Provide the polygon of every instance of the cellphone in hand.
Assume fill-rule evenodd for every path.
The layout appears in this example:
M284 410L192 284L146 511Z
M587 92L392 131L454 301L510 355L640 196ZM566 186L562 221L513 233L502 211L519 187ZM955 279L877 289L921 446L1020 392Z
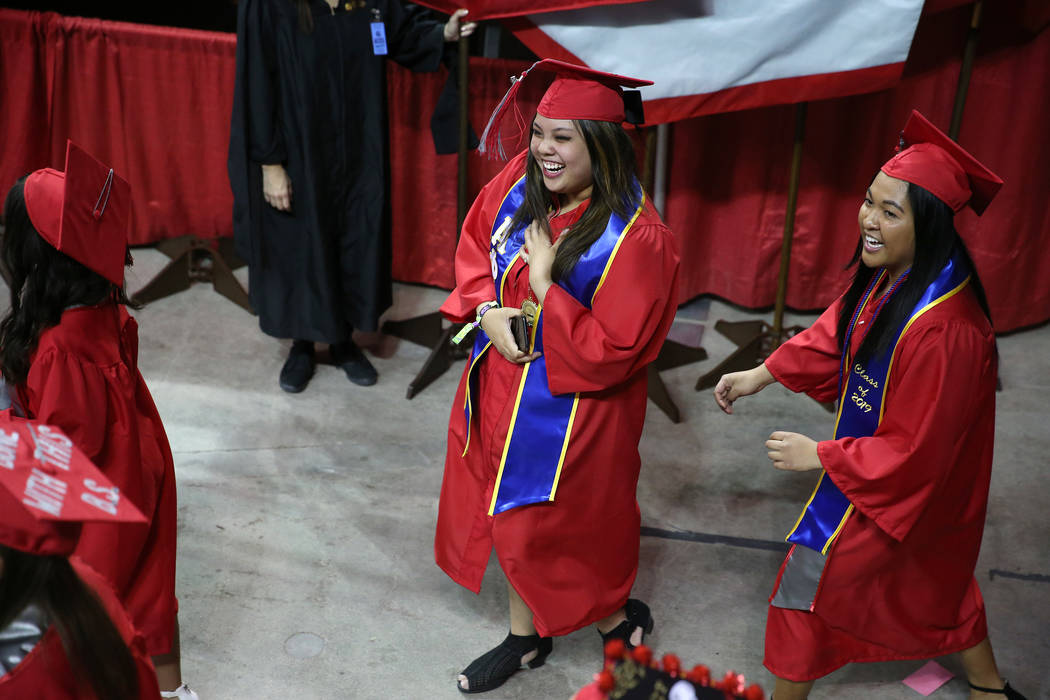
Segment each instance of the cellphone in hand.
M524 316L515 316L510 319L510 329L520 352L528 352L529 348L529 334L528 325Z

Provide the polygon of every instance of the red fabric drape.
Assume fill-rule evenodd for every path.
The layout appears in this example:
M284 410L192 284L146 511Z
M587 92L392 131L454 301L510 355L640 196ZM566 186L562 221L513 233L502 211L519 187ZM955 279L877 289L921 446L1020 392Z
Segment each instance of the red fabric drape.
M415 74L395 64L388 64L388 85L391 176L390 200L392 216L393 274L394 279L417 282L448 288L455 286L452 265L457 237L457 155L436 155L429 128L429 120L444 83L444 73L439 81L428 75ZM491 109L502 97L509 86L508 76L520 74L530 63L517 61L471 59L469 93L469 120L479 135L487 122ZM470 153L468 176L468 207L483 185L502 170L505 163Z
M230 235L232 203L225 166L234 70L235 36L0 9L0 184L5 189L19 175L44 166L61 167L67 136L116 167L133 185L132 243L140 244L185 234L207 237ZM1050 227L1050 142L1043 133L1050 118L1050 29L1032 20L1024 2L987 5L959 141L1003 177L1007 184L982 218L967 211L956 220L985 282L997 330L1006 331L1050 319L1050 256L1044 252ZM710 293L751 308L773 304L790 163L794 109L790 105L704 117L672 125L665 219L682 241L682 299ZM944 129L948 127L970 12L965 6L922 18L902 82L894 89L868 95L810 103L787 302L794 309L815 309L826 305L846 282L843 267L856 242L856 211L862 191L887 156L909 111L916 107ZM434 155L428 122L444 76L412 74L392 64L389 73L394 275L399 280L451 288L456 214L456 157ZM472 59L470 82L471 121L478 132L524 62ZM470 158L470 198L501 166L474 153Z
M986 14L958 141L1004 179L1006 184L982 218L966 210L955 219L983 280L997 331L1006 331L1050 319L1050 256L1045 253L1050 216L1044 204L1050 197L1050 142L1044 137L1050 113L1050 30L1031 38L1010 16ZM787 106L698 118L673 125L666 220L683 241L683 298L710 293L751 308L773 304L786 203L795 108ZM911 108L918 109L944 129L948 129L970 13L965 7L921 21L902 82L894 90L809 104L787 303L798 310L826 307L848 282L844 267L857 243L856 213L866 186L888 156Z
M132 219L129 237L133 245L185 234L212 237L232 234L232 198L226 174L226 156L234 74L234 35L0 9L0 99L0 133L6 138L0 176L5 188L19 176L40 167L63 167L66 138L71 139L121 173L132 185Z
M50 91L48 76L47 54L39 15L0 9L0 136L3 140L0 159L0 189L4 195L17 178L33 170L50 165Z
M1007 331L1050 319L1050 256L1045 253L1050 216L1043 204L1050 199L1050 142L1044 134L1050 115L1050 29L1031 36L1015 13L986 10L959 141L1007 182L982 218L967 210L956 220L984 281L997 331ZM682 241L682 299L710 293L747 307L768 307L774 300L787 197L796 107L781 106L702 117L672 125L665 219ZM889 91L809 103L787 301L795 309L818 309L828 305L849 281L844 268L857 242L856 214L864 191L880 165L892 155L898 133L911 109L917 108L944 129L948 129L971 8L961 7L922 18L901 83ZM394 186L395 278L446 287L452 286L456 165L454 156L431 157L427 119L439 88L395 67L389 72ZM471 121L478 129L505 91L507 77L520 71L520 64L474 59L471 65ZM472 194L496 170L490 162L475 154L470 161Z
M533 0L527 4L516 0L421 0L417 3L449 15L460 8L469 10L467 19L475 21L519 16L529 14L569 10L592 6L639 2L645 0Z

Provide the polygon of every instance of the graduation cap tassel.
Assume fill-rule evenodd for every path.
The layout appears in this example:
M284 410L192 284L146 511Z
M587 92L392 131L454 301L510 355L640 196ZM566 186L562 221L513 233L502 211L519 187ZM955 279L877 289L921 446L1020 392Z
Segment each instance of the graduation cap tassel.
M93 215L96 220L101 219L109 200L109 196L111 191L114 174L114 170L110 167L107 177L93 211Z
M513 106L517 112L516 96L520 88L521 83L528 74L540 62L536 62L518 76L512 76L510 87L493 112L483 132L478 149L479 153L485 153L491 158L507 159L502 142L502 124L509 109ZM515 118L520 120L520 115Z
M502 159L506 159L502 144L501 133L501 126L509 107L514 104L514 99L519 89L521 77L511 77L511 86L493 112L482 134L478 151L487 155L491 158L498 157Z

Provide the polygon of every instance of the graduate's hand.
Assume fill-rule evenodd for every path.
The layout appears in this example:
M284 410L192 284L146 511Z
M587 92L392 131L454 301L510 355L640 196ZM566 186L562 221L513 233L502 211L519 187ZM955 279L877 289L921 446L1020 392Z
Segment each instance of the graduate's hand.
M292 196L292 184L290 178L282 165L278 164L272 165L262 164L263 180L263 192L266 202L276 209L287 212L291 210Z
M470 36L474 31L477 25L473 22L468 22L462 23L460 20L468 14L468 9L459 9L454 12L444 26L443 34L446 42L452 42L457 41L462 37Z
M732 404L738 397L755 394L776 380L763 364L750 370L726 374L721 377L714 390L714 398L721 409L728 414L733 414Z
M482 317L481 328L489 337L497 351L507 360L516 364L524 364L540 357L542 352L526 353L519 350L510 327L510 318L523 315L521 309L512 307L497 307L487 311Z
M548 234L538 222L534 220L526 229L524 233L523 258L529 266L529 284L539 303L544 303L546 293L552 285L552 267L558 246L564 238L559 238L558 242L552 245Z
M784 431L774 431L765 443L769 456L775 468L790 471L808 471L822 468L817 451L817 442L806 436L796 433Z

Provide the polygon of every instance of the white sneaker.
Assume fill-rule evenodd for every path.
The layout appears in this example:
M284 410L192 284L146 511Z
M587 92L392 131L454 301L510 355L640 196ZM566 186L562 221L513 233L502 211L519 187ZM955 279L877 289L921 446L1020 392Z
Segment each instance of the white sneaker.
M178 700L199 700L198 695L186 685L182 684L175 691L161 691L160 696L162 698L172 698Z

